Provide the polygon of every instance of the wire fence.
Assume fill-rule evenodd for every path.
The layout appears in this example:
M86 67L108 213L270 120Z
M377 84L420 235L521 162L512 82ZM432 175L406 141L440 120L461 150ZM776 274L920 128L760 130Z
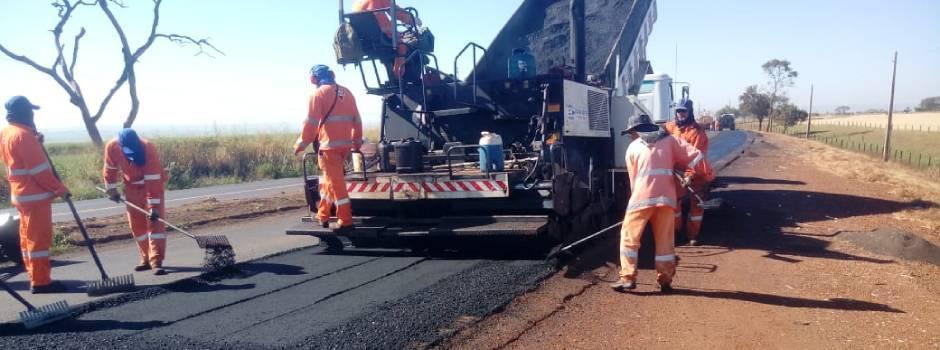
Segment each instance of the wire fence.
M867 142L863 139L859 140L844 136L839 136L811 133L809 139L846 150L866 154L881 159L884 153L884 145L879 142ZM934 174L940 177L940 156L905 150L892 148L889 157L889 161ZM794 137L806 138L805 124L801 126L793 126L773 125L768 131ZM763 126L763 130L759 130L759 121L739 121L736 123L739 128L747 130L768 132L766 122Z
M813 119L813 125L844 127L860 128L875 129L886 129L886 123L870 122L833 121L828 121L824 119ZM897 131L926 132L924 133L940 133L940 125L924 125L900 124L901 123L892 125L892 130ZM805 128L805 122L801 122L796 127L801 126Z

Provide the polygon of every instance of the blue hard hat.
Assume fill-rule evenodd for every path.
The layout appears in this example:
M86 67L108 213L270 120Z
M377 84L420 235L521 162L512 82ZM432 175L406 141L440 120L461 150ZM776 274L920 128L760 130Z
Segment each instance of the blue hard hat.
M315 77L322 83L335 83L334 74L328 66L321 64L317 64L312 67L310 71L310 75Z

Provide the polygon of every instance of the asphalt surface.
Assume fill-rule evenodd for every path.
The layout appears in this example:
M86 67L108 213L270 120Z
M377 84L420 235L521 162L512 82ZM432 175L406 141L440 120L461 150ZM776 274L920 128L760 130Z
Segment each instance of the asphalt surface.
M220 200L245 199L274 196L282 192L296 189L301 181L300 178L283 178L285 179L269 180L237 184L169 191L166 194L165 205L169 208L177 207L182 205L201 201L213 197ZM82 218L108 217L125 213L126 207L105 199L99 199L76 201L75 206ZM73 220L71 212L66 203L62 202L53 203L53 222L61 222ZM12 208L0 209L0 213L16 214L16 210Z
M264 251L281 252L288 239L305 239L312 244L313 238L284 236L284 230L297 222L292 214L240 224L226 229L242 263L224 275L200 275L196 272L172 274L188 277L173 281L164 279L140 283L142 290L115 298L92 300L78 307L77 317L28 332L12 322L0 325L0 349L42 348L73 349L98 348L171 349L290 348L359 349L392 348L421 348L438 343L460 327L499 310L517 296L538 286L539 281L555 272L555 266L540 259L517 254L518 247L504 247L496 244L491 248L507 248L497 255L441 256L425 257L394 250L354 250L335 255L327 254L319 247L309 247L248 261ZM748 139L743 132L724 132L712 137L710 161L731 157ZM62 268L84 269L82 276L88 276L92 266L85 260ZM191 253L182 268L193 267L196 253ZM131 246L102 255L133 253ZM1 298L8 311L16 309L9 298ZM60 296L43 296L49 302ZM186 242L180 236L170 242ZM244 251L254 251L246 259Z

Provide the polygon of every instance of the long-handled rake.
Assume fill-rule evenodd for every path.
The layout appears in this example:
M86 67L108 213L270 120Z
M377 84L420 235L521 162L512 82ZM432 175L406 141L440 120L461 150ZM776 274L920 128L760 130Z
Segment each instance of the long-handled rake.
M706 210L717 209L721 207L724 201L720 198L716 198L710 199L706 201L692 188L690 183L686 182L684 178L678 173L674 172L675 176L681 185L687 189L699 202L698 206Z
M209 236L197 236L161 218L157 218L160 222L194 240L200 248L205 250L204 268L211 270L216 270L228 267L234 265L235 261L235 254L234 250L226 236L219 235ZM149 212L142 208L121 198L119 201L129 207L145 215L149 215ZM106 189L95 187L100 191L107 193Z
M28 329L34 328L60 320L71 317L73 313L67 302L63 300L58 301L51 304L42 306L37 308L27 301L4 282L12 276L9 275L0 276L0 286L15 299L28 309L19 313L19 318L24 327Z
M95 250L93 242L89 236L76 208L70 197L67 196L62 199L67 203L96 266L100 272L101 280L86 283L86 294L90 296L97 296L122 292L130 292L135 290L135 285L133 275L125 275L109 278ZM51 170L56 177L61 179L58 174L44 146L42 146L43 151L50 165Z

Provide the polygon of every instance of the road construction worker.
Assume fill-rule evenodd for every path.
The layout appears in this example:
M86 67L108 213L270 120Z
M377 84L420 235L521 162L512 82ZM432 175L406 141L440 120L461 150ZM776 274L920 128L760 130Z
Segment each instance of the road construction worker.
M56 197L66 198L70 196L69 191L52 171L50 162L42 146L42 135L37 132L34 122L34 110L40 109L23 96L15 96L5 103L7 124L0 134L0 155L7 169L8 180L10 187L10 201L16 208L20 217L19 235L23 260L28 274L32 293L53 293L66 291L66 287L60 282L51 280L50 251L53 233L51 201Z
M345 161L350 152L358 152L362 142L362 123L355 99L350 90L337 84L335 80L335 73L324 65L315 65L310 72L311 83L318 87L309 99L308 116L303 125L303 131L295 145L295 154L301 154L311 143L318 156L319 169L322 171L320 200L316 217L322 227L328 228L332 206L336 207L337 224L335 228L336 233L351 231L353 227L351 205L344 179L345 173Z
M154 144L148 140L140 137L133 129L125 128L119 132L118 136L105 144L103 177L105 181L108 197L115 202L120 202L121 196L118 190L119 182L123 179L124 193L128 202L149 211L147 215L131 208L127 207L127 214L133 236L137 244L140 257L140 263L134 267L134 271L144 271L153 269L155 275L166 275L163 265L166 249L166 241L167 237L165 225L157 219L165 216L164 185L168 178L163 168L160 156Z
M622 292L636 287L637 265L641 238L647 224L651 224L655 242L655 266L657 273L657 280L663 292L671 292L671 285L676 269L676 256L674 250L674 214L677 209L676 180L673 172L677 169L692 169L696 172L706 172L710 171L702 153L689 144L669 135L666 131L655 125L646 114L630 118L627 129L621 134L629 134L635 139L629 144L626 154L626 162L630 179L631 193L621 231L620 264L621 262L620 280L610 286L615 290Z
M393 68L391 72L398 79L402 78L405 72L405 59L409 53L409 47L405 42L405 38L400 38L399 45L397 49L398 57L395 58L394 62L382 62L386 64L391 63ZM391 0L360 0L353 4L353 12L372 11L390 9L392 5ZM379 26L383 33L390 39L397 29L390 18L390 12L381 11L374 13ZM413 17L403 8L396 6L396 24L399 22L413 26L421 26L422 24L419 18ZM390 75L389 78L394 78Z
M708 136L705 130L695 119L690 111L690 107L684 103L680 103L676 108L675 119L665 124L666 130L673 136L691 144L705 156L704 162L707 162L707 155L709 144ZM691 246L698 245L698 239L702 225L705 211L696 197L688 192L685 185L679 184L678 194L680 198L684 196L689 198L689 210L685 219L685 225L687 237ZM707 199L712 174L696 174L694 177L692 172L686 172L683 176L685 182L689 184L703 200ZM682 204L676 214L676 230L680 231L683 219Z

